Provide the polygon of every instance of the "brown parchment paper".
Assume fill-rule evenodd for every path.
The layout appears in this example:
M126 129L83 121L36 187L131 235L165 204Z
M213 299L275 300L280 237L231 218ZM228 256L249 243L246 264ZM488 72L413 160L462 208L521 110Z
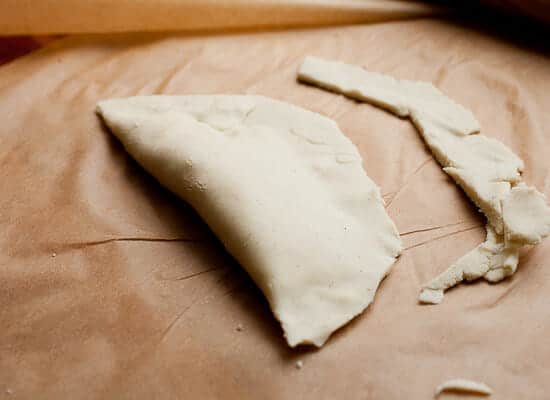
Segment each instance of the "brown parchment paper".
M483 381L495 389L494 399L547 399L549 391L550 343L550 240L523 252L517 275L495 286L480 282L449 291L441 306L417 305L418 287L483 239L483 219L435 162L410 124L374 107L295 82L296 69L306 54L355 63L402 78L432 81L452 98L476 112L485 134L502 140L525 160L525 180L550 196L549 154L550 150L550 64L543 54L449 22L428 19L361 26L223 35L184 36L148 35L85 36L63 39L0 69L0 397L13 399L430 399L437 384L455 376ZM365 313L337 332L320 351L289 349L263 297L192 210L162 188L132 161L94 115L95 102L104 98L155 93L174 94L245 93L260 94L287 101L331 117L360 149L368 175L381 186L389 211L403 237L406 249ZM303 369L295 369L296 360L303 360Z
M0 0L0 35L9 35L98 32L159 31L175 30L180 31L268 27L361 23L420 17L443 12L443 8L417 2L397 0L140 0Z

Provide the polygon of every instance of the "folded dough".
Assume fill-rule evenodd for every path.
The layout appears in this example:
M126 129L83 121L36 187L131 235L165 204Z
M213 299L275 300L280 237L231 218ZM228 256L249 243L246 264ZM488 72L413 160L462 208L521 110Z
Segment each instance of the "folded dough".
M488 220L486 241L454 263L449 269L424 285L419 298L420 302L439 303L443 298L443 291L466 279L470 280L482 277L492 282L497 282L514 273L517 267L519 248L526 244L535 244L550 233L550 209L541 193L521 183L521 172L524 166L523 161L499 141L480 134L479 124L471 112L444 95L430 83L398 80L388 76L367 71L360 67L308 56L299 68L298 79L386 109L401 117L409 117L420 133L436 159L486 216Z
M155 96L108 100L98 103L98 112L129 153L165 186L191 204L216 234L228 250L248 272L266 296L275 315L281 323L289 346L308 344L322 346L331 333L360 313L369 305L381 280L388 272L401 250L401 243L397 230L385 211L379 189L363 170L361 157L356 148L340 131L335 122L325 117L289 104L259 96Z

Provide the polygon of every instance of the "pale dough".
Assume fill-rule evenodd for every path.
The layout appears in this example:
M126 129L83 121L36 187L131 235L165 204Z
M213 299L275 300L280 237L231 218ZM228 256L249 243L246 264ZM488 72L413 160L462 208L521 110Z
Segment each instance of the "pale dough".
M446 270L426 284L424 286L419 296L419 300L424 303L437 304L443 300L443 292L447 289L452 287L464 280L471 281L483 277L487 280L493 282L497 282L513 274L516 270L519 259L519 247L511 245L506 246L501 236L497 235L491 227L487 225L487 236L485 241L456 261Z
M298 79L384 108L401 117L409 117L440 164L487 217L487 240L457 261L447 270L425 285L419 297L420 302L439 303L443 298L443 291L466 279L470 280L482 277L492 282L497 282L514 273L517 267L519 248L525 244L535 244L550 233L550 212L543 195L534 189L521 183L522 160L503 144L497 140L479 134L479 124L471 112L444 95L430 83L398 80L388 76L367 71L360 67L339 62L323 60L315 57L307 57L299 68Z
M248 272L266 296L275 315L281 323L289 346L308 344L323 345L331 333L360 313L371 303L379 283L388 272L402 248L398 232L386 212L379 189L363 170L361 157L355 146L343 135L334 121L320 115L286 103L259 96L214 95L210 96L155 96L108 100L98 103L98 112L131 155L164 185L192 205L212 229L230 252Z
M493 393L492 389L485 383L459 378L446 381L440 385L436 388L435 397L439 396L442 392L447 391L457 391L488 396Z

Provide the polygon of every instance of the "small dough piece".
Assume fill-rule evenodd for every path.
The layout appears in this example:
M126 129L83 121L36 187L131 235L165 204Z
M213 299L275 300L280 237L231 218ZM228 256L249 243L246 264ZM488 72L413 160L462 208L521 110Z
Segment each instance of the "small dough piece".
M524 167L523 161L501 142L480 134L479 124L471 112L444 95L430 83L399 80L380 74L367 71L360 67L308 56L299 68L298 79L386 109L401 117L409 117L440 164L485 215L488 221L486 241L455 262L450 268L423 286L419 298L419 302L436 304L442 301L444 291L465 279L470 280L482 277L491 282L497 282L513 274L517 269L519 249L521 245L537 243L550 233L550 209L547 205L544 196L533 188L525 186L521 181L521 172Z
M489 386L484 383L460 378L447 380L436 388L435 397L438 397L442 392L447 391L454 391L463 392L482 395L487 396L491 395L493 391Z
M164 185L193 206L230 252L248 272L267 298L276 317L281 323L289 346L308 343L321 347L332 333L360 313L370 304L381 280L388 272L402 248L398 232L385 210L379 189L362 168L362 159L355 146L341 132L334 121L320 115L286 103L259 96L154 96L107 100L98 103L98 112L131 155Z

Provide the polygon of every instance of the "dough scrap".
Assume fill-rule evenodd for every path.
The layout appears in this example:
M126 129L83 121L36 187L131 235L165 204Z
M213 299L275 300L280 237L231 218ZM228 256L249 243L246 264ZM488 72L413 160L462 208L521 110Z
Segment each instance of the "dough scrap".
M489 386L484 383L461 378L457 378L446 381L437 387L435 393L435 397L438 397L442 392L447 391L455 391L464 392L488 396L492 394L493 390Z
M193 206L229 251L248 272L267 298L274 314L281 323L288 345L311 344L321 347L331 334L365 309L371 302L378 286L402 250L402 245L396 228L386 212L379 189L363 170L361 157L356 148L331 119L289 104L260 96L194 95L190 96L152 96L105 100L98 103L98 112L129 153L165 186Z
M420 302L430 304L438 304L442 302L444 291L456 285L464 280L471 281L483 277L487 280L493 282L497 282L511 275L516 271L519 258L519 247L510 245L506 246L501 236L497 235L491 227L487 225L487 236L485 241L453 263L449 268L424 285L420 292L419 299Z
M481 277L494 283L513 274L517 267L519 247L526 244L535 244L550 233L550 210L542 194L521 182L521 173L524 167L523 161L500 141L479 134L480 127L472 112L454 102L429 83L400 80L381 74L367 71L361 67L307 56L298 70L298 79L386 109L401 117L409 117L440 164L485 215L488 221L486 241L451 265L449 269L424 285L419 297L420 302L437 304L443 300L443 291L465 280L472 280Z

